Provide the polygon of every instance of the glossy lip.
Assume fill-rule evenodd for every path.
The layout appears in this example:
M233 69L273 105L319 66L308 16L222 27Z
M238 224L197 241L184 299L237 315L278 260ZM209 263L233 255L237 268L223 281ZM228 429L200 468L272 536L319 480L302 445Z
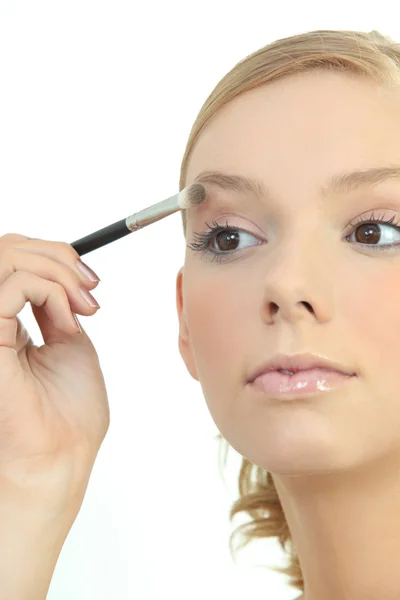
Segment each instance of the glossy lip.
M330 360L325 356L317 354L304 353L292 355L279 354L256 369L250 376L247 383L252 383L257 377L265 373L282 369L296 372L315 368L319 368L338 372L350 376L357 374L352 370L335 361Z

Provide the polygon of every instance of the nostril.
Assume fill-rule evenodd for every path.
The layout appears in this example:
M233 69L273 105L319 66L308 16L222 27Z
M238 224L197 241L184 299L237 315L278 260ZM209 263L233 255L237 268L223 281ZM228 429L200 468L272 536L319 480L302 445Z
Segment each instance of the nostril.
M313 312L312 309L312 308L309 302L304 301L303 303L306 307L309 312Z
M273 302L271 304L271 315L273 316L277 313L279 308L277 304Z

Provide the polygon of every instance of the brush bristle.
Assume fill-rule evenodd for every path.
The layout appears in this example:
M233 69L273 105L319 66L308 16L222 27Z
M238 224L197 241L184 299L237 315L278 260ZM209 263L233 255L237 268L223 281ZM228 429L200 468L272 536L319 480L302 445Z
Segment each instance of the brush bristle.
M179 194L179 204L182 209L185 209L196 206L202 203L206 196L206 191L205 187L201 184L193 184L183 189Z

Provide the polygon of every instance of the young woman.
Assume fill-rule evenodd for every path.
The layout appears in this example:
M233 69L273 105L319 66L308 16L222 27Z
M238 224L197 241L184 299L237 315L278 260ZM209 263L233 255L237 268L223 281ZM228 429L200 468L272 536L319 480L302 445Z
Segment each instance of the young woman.
M397 599L400 592L400 575L397 564L400 547L400 384L398 380L400 309L400 46L377 32L317 31L279 40L243 59L221 80L204 104L190 134L181 169L180 190L198 180L207 188L207 200L199 207L182 212L187 253L176 280L180 351L188 371L201 385L207 405L223 440L244 456L240 476L240 496L230 515L244 511L253 519L243 529L247 539L275 536L289 552L289 566L282 570L306 600ZM61 548L79 511L93 464L110 422L106 392L95 349L84 331L79 335L71 312L91 316L97 309L87 304L79 289L92 290L96 286L77 269L77 255L69 244L47 242L13 234L0 237L0 577L3 595L10 600L44 600ZM17 316L26 301L30 301L46 345L35 348Z

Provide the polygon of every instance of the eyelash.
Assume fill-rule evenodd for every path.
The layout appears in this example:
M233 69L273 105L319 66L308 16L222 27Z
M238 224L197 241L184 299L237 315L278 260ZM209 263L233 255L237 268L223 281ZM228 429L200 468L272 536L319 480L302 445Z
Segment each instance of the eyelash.
M244 232L253 235L249 232L236 226L230 226L227 220L225 226L222 226L213 221L211 227L207 222L206 225L210 230L206 233L193 232L193 237L196 241L186 246L194 251L199 251L203 256L212 255L212 261L222 262L228 257L236 253L237 250L226 252L217 252L208 248L209 243L213 237L222 232ZM362 217L348 225L353 228L346 238L351 235L356 227L363 223L373 223L385 225L392 225L396 230L400 232L400 221L394 222L396 217L394 216L389 219L382 218L378 219L374 219L373 213L371 217L366 218ZM400 246L400 242L398 243L388 244L384 247L376 246L369 246L375 251L391 251L395 246ZM360 244L368 246L367 244Z

